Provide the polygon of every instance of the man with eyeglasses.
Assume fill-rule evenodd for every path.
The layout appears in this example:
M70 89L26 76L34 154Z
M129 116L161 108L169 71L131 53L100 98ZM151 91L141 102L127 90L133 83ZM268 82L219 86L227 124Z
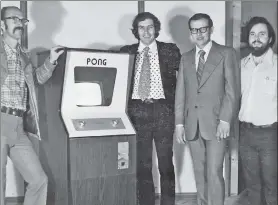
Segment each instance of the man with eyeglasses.
M234 119L237 115L239 101L240 91L239 87L240 83L240 73L236 53L234 49L226 46L220 45L210 39L214 29L213 23L209 15L201 13L197 13L190 18L188 22L190 30L190 37L195 46L192 50L183 54L182 56L178 75L175 99L175 137L178 143L188 143L191 152L197 190L197 199L198 205L224 205L224 192L223 164L227 141L230 135L231 128Z
M240 129L239 154L242 165L243 182L246 188L239 200L239 204L266 205L277 205L277 54L271 49L275 42L275 32L268 20L263 17L252 17L246 26L248 44L251 50L249 55L241 60L241 83L242 87L241 91L242 95L240 113L239 111Z
M23 18L23 14L19 8L10 6L2 8L1 13L1 35L0 39L1 79L1 171L1 191L0 193L1 205L5 204L6 167L7 159L7 155L9 155L13 163L24 179L28 184L23 205L46 205L47 187L48 179L32 146L29 136L32 135L40 139L40 135L38 117L38 110L35 87L35 82L41 84L45 83L51 76L57 64L57 60L64 50L56 51L62 47L55 47L51 49L50 56L41 67L34 69L31 63L29 55L21 46L19 43L24 30L24 26L28 23L27 19Z

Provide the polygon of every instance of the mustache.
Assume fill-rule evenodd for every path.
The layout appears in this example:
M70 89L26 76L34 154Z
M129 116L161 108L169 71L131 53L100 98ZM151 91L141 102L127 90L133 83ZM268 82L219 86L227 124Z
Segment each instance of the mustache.
M262 45L262 42L258 40L256 40L252 42L252 44L257 43L261 43Z
M15 27L13 30L14 33L16 30L20 30L23 31L24 30L23 27Z

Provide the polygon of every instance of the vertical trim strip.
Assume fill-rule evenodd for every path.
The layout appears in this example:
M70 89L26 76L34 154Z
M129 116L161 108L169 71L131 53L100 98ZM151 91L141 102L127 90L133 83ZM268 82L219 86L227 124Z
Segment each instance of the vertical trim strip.
M138 13L144 12L145 10L145 1L138 1Z
M239 130L239 123L237 118L234 123L231 127L233 128L234 140L228 140L227 149L225 156L225 193L226 197L231 195L238 194L238 152ZM236 50L236 54L239 60L240 58L240 36L241 28L240 30L241 22L241 1L226 1L225 4L225 19L226 23L225 30L225 42L226 46L232 47ZM240 85L238 89L240 90Z
M26 25L21 39L21 45L26 49L28 49L28 25ZM20 8L23 13L24 18L27 18L27 1L20 1Z

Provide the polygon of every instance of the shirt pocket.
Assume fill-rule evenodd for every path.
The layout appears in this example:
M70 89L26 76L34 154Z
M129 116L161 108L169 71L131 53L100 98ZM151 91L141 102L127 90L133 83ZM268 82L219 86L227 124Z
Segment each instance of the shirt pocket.
M269 76L265 76L264 81L264 92L269 95L272 95L273 96L277 94L276 91L277 93L277 78Z

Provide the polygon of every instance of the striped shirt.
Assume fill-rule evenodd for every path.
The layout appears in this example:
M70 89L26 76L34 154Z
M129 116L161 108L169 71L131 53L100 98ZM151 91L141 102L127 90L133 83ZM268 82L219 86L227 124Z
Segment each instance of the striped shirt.
M27 87L25 83L24 72L23 68L22 67L20 53L20 46L17 47L17 49L13 49L8 45L4 42L4 48L6 52L7 56L7 61L8 75L4 83L1 88L1 106L4 106L17 109L26 110L27 96Z

